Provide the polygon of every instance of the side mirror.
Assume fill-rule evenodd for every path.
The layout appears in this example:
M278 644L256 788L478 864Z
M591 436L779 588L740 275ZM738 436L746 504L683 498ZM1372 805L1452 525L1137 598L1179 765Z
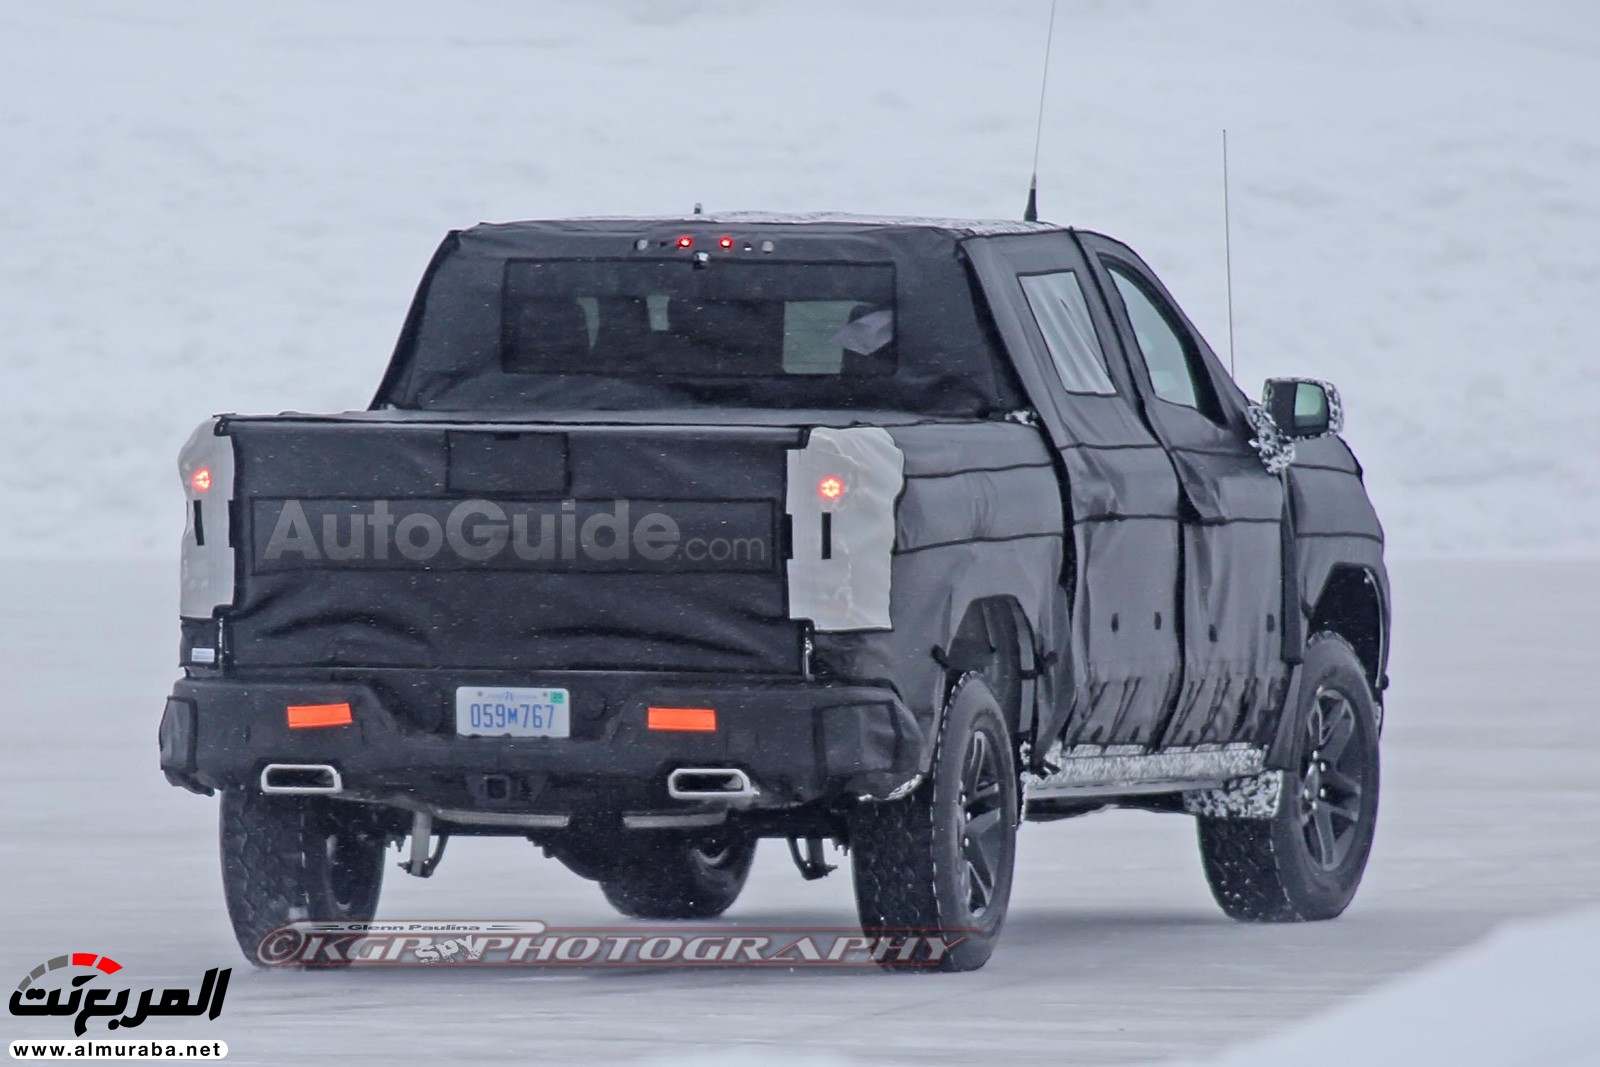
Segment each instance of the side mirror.
M1343 430L1343 409L1338 391L1332 384L1319 380L1296 378L1273 378L1264 383L1261 403L1288 440L1306 440L1337 434Z

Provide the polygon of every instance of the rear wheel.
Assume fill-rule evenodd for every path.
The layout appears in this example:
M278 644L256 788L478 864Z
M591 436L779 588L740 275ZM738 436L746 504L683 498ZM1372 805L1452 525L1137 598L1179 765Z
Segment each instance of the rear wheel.
M274 929L295 920L366 921L374 917L381 890L386 837L362 807L317 796L270 795L248 790L224 790L220 806L220 844L224 892L229 915L240 949L254 963L263 962L257 952L264 937Z
M1199 818L1198 833L1206 875L1215 899L1227 914L1242 921L1285 922L1329 919L1341 915L1359 888L1374 836L1379 797L1379 758L1376 708L1360 661L1343 637L1320 633L1306 650L1300 704L1286 712L1296 716L1291 768L1285 772L1278 814L1269 820Z
M735 902L745 884L754 856L756 841L748 836L729 834L696 837L669 831L634 831L626 834L619 854L599 881L606 899L622 914L640 919L697 919L717 917Z
M1013 876L1019 789L1010 736L997 700L981 677L969 673L957 683L947 702L931 776L906 798L861 805L853 812L850 829L855 893L863 931L888 937L933 936L955 944L936 962L939 970L964 971L982 967L993 951L1006 915Z

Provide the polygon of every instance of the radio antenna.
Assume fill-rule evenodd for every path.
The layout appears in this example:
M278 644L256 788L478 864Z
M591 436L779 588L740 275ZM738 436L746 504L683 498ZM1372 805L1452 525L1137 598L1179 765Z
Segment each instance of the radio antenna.
M1057 1L1051 0L1051 5L1036 122L1036 134L1029 190L1023 218L1028 222L1038 221L1037 199L1038 165L1042 135L1042 126L1045 104Z
M1225 253L1225 268L1230 378L1235 376L1235 342L1232 271L1231 266L1231 228L1228 157L1228 139L1227 128L1221 130Z

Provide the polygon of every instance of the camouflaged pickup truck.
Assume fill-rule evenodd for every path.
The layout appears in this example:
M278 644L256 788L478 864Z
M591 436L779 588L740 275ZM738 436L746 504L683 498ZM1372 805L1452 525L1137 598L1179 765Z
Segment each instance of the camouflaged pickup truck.
M430 874L451 835L523 838L599 885L625 915L705 920L736 901L760 837L785 839L803 876L827 874L827 841L848 849L863 929L955 932L940 968L979 968L993 951L1008 906L1018 826L1121 805L1196 817L1204 872L1223 910L1241 920L1290 921L1336 917L1357 891L1374 833L1390 606L1381 532L1327 383L1275 378L1250 402L1144 261L1107 236L1042 223L730 215L485 224L449 234L431 261L370 409L342 414L223 415L203 423L180 456L189 517L182 552L181 667L160 725L161 766L172 783L220 797L226 902L242 949L254 958L262 938L291 919L370 919L378 902L386 846L401 845L408 873Z

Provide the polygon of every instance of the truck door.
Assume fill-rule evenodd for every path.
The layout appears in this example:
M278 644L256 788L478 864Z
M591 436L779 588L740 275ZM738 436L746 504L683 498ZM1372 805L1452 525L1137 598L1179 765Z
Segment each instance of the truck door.
M1251 444L1244 397L1205 342L1149 268L1126 246L1098 235L1082 234L1081 239L1110 310L1149 424L1171 455L1184 498L1180 562L1183 680L1176 705L1158 740L1164 746L1254 739L1284 675L1281 652L1284 494L1280 477L1267 473Z
M1168 720L1179 683L1180 655L1178 624L1179 487L1170 457L1134 408L1135 386L1087 262L1069 232L976 239L965 246L984 287L998 331L1065 474L1063 502L1070 526L1065 582L1071 598L1070 645L1054 652L1070 660L1073 691L1040 713L1040 749L1059 736L1067 744L1152 744Z

